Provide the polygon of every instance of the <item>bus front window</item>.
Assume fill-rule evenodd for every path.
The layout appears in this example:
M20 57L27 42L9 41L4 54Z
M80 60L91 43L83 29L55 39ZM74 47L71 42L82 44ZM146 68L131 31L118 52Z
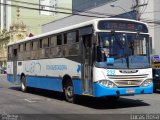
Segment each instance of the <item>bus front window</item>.
M142 67L144 68L149 67L149 42L148 38L149 39L148 35L139 35L131 33L110 33L100 32L102 33L98 33L98 44L96 48L96 64L98 67L117 68L138 68Z

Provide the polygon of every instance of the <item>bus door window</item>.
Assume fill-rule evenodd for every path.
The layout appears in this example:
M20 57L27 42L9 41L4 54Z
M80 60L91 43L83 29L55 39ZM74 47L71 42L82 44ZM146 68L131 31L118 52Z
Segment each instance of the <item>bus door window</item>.
M90 93L92 91L91 82L90 82L92 78L91 77L91 45L92 35L90 34L88 35L86 35L82 36L83 42L83 59L84 57L83 62L83 89L84 93Z
M90 52L91 44L91 35L86 35L84 36L83 37L83 41L84 49L85 59L86 61L85 62L89 63Z

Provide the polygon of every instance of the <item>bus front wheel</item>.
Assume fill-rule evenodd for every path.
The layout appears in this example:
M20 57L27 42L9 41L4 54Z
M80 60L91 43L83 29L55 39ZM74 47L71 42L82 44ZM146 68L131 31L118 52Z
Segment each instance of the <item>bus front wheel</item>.
M27 77L23 76L21 78L21 90L24 92L26 92L27 89L26 84L26 78Z
M73 103L75 102L75 98L73 85L71 81L67 81L65 84L64 88L64 92L66 101Z

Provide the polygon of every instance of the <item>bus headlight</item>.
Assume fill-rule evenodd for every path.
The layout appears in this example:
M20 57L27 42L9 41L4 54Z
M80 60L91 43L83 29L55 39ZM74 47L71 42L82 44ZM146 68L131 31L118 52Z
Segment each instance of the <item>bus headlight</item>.
M112 82L108 80L101 80L99 81L98 82L98 83L106 87L112 88L116 88L117 86Z
M152 80L148 79L144 81L143 81L141 85L142 86L147 87L145 86L149 86L152 82Z

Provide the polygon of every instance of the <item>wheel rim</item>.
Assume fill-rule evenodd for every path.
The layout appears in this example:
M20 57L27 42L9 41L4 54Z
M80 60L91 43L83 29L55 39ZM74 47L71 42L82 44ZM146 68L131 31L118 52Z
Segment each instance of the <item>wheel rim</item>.
M66 89L66 93L67 97L72 98L73 96L73 87L72 86L68 86Z
M26 82L25 77L22 77L22 84L21 82L22 91L25 91L26 87Z

